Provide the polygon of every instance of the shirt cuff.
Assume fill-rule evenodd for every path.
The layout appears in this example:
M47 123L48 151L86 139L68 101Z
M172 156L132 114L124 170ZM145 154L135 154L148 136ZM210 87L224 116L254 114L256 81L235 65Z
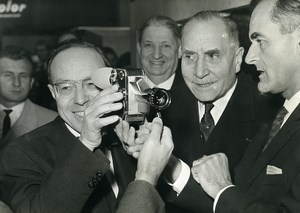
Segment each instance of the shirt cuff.
M95 146L95 145L91 143L86 140L80 142L90 150L93 152L94 150L97 146Z
M230 185L223 188L223 189L219 191L214 201L213 206L213 213L215 213L217 203L221 194L228 188L233 187L235 187L235 185Z
M177 197L179 195L187 183L189 179L190 175L190 169L188 165L181 160L179 158L181 165L181 171L179 176L175 182L173 184L169 183L168 184L173 187L173 190L177 193Z

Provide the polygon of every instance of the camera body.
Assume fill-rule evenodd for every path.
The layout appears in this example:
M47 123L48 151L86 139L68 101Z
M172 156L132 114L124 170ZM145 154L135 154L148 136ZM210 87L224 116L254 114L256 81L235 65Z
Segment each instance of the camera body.
M146 75L142 69L134 68L123 69L117 68L112 68L109 78L110 85L119 84L119 90L124 94L123 105L123 110L121 113L122 118L132 125L138 125L143 124L146 116L150 111L151 107L155 109L158 112L165 109L170 105L171 101L171 96L168 90L157 88L150 88L146 81Z

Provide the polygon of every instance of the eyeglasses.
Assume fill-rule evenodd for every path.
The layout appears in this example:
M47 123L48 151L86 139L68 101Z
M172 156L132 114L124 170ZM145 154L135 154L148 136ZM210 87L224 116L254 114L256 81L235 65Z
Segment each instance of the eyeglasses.
M97 92L101 91L101 89L95 86L96 85L92 82L91 78L87 78L85 79L84 79L76 81L69 81L71 80L56 83L54 84L53 85L56 91L60 96L67 97L74 95L76 88L78 88L77 84L78 85L81 85L84 90L87 94L93 94Z

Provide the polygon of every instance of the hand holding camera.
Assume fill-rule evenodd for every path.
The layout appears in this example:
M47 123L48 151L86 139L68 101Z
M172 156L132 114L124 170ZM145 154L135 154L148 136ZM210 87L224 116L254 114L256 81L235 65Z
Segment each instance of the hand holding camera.
M98 87L103 89L108 87L112 85L119 85L119 91L123 93L124 97L122 101L123 105L123 109L121 113L120 112L120 117L128 122L129 124L134 126L143 124L146 116L149 112L151 107L155 108L158 113L162 110L166 109L170 105L171 101L171 97L168 91L164 89L156 88L150 88L146 81L146 77L144 71L141 69L124 69L105 67L106 68L101 68L95 71L92 77L93 83Z

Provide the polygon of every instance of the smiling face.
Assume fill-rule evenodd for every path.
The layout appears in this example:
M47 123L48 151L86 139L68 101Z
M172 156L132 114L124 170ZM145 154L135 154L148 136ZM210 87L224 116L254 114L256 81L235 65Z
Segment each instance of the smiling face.
M229 37L223 22L216 18L212 18L212 19L200 22L195 20L191 21L185 26L182 39L182 71L184 79L187 85L196 98L201 102L214 101L224 96L229 89L233 86L236 80L236 75L239 71L243 53L243 48L237 48L236 46Z
M280 25L271 21L271 11L275 4L275 0L269 0L267 1L263 1L257 5L251 16L249 34L252 44L246 57L246 63L255 65L257 69L260 73L259 78L258 88L260 92L265 93L269 92L272 93L282 93L283 97L290 99L296 92L300 90L300 86L299 82L300 76L299 65L299 30L289 34L282 34L280 31Z
M171 75L175 73L178 64L179 52L179 41L172 32L172 31L165 26L155 25L150 25L144 30L141 41L138 47L138 50L140 54L140 58L142 67L146 73L146 74L153 82L157 84L166 81Z
M100 90L95 92L87 92L82 86L82 84L76 84L76 88L73 94L67 97L60 95L54 87L53 85L55 84L67 81L78 81L89 78L94 71L98 68L105 67L105 63L99 54L95 50L87 48L75 47L71 47L71 48L64 50L57 55L53 60L51 66L51 79L52 85L48 85L53 97L56 100L58 112L62 119L78 132L81 132L85 110L96 95L100 94Z
M26 100L33 83L33 79L31 77L32 66L27 59L13 60L9 58L4 57L0 59L0 103L6 107L12 107Z

